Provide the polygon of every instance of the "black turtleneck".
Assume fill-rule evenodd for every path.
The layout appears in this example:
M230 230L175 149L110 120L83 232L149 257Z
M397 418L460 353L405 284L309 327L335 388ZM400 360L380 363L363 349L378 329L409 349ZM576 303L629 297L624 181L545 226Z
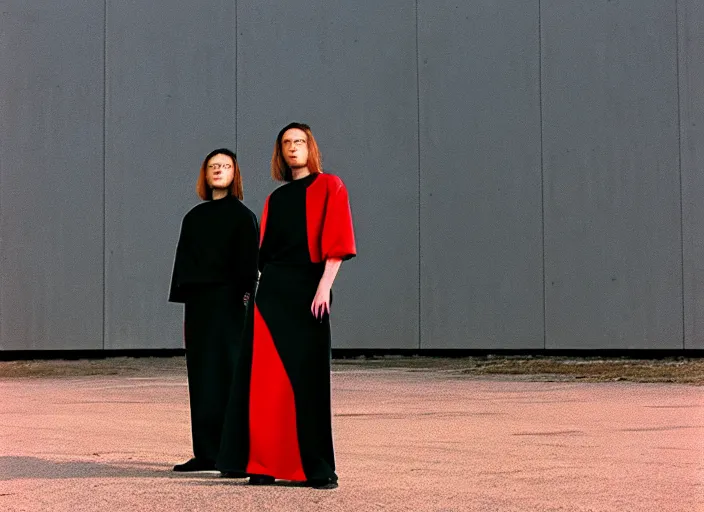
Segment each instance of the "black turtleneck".
M253 212L234 196L229 196L221 199L207 201L196 206L187 213L183 220L175 260L169 297L170 302L187 302L189 290L193 285L212 284L224 284L233 286L238 293L252 292L257 278L257 264L259 240L257 219Z

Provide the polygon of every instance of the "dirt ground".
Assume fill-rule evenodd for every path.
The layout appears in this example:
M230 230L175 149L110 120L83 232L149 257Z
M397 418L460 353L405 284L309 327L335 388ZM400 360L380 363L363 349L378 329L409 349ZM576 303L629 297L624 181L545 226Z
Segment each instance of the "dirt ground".
M221 478L219 473L181 474L171 471L172 466L187 459L191 453L188 393L183 358L2 363L0 381L0 512L162 512L185 511L365 512L369 511L476 512L704 512L704 390L700 365L695 361L594 361L590 360L487 358L457 360L387 359L336 362L332 375L335 451L341 487L332 491L319 491L282 482L266 487L247 486L244 480ZM636 378L663 379L668 383L612 382ZM611 382L583 382L597 378Z
M534 381L561 381L594 382L622 381L646 383L672 383L704 386L704 358L688 358L684 357L653 359L587 357L515 356L488 356L479 357L444 358L387 356L370 358L339 359L333 360L333 370L340 371L359 369L397 369L411 372L416 371L440 373L471 378ZM0 379L8 378L72 377L98 375L106 376L173 375L185 375L185 359L181 357L156 358L152 357L138 358L117 357L93 360L40 360L0 362Z

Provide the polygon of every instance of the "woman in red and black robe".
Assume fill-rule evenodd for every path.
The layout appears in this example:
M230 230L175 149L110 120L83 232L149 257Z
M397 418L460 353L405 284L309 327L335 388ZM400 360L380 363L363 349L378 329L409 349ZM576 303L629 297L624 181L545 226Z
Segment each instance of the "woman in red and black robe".
M273 483L274 479L301 481L318 488L333 488L337 485L331 423L330 358L331 343L329 313L332 283L342 261L355 256L356 250L347 191L340 178L320 171L320 156L310 130L306 125L295 123L283 129L277 138L272 165L272 175L286 183L267 198L261 220L259 266L261 273L258 290L248 320L249 351L242 353L229 405L217 467L228 476L249 475L251 484Z

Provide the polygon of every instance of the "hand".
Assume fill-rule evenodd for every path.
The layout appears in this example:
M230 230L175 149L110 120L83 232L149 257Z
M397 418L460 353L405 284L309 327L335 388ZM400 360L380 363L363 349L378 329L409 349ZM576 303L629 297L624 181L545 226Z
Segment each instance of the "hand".
M243 299L243 303L245 307L247 306L250 298L250 293L248 292L244 294Z
M330 287L320 286L318 288L311 307L311 311L314 317L322 322L323 316L325 314L330 314Z

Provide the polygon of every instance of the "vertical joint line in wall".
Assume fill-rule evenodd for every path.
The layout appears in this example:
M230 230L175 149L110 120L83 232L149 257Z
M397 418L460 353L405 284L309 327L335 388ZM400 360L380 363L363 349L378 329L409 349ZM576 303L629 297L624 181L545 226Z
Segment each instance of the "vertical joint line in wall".
M685 260L684 253L685 244L684 239L684 194L682 176L682 135L681 112L682 108L681 103L680 82L680 41L679 18L679 0L675 0L675 23L676 45L676 63L677 108L678 152L678 170L680 193L680 227L681 249L681 281L682 303L682 348L686 349L686 330L685 273L685 269L684 264Z
M418 0L415 0L415 28L416 58L417 114L417 160L418 176L417 181L418 229L418 332L418 350L422 349L422 280L421 276L422 268L421 259L422 255L421 252L422 248L421 241L421 151L420 147L421 143L420 116L420 65L419 42Z
M106 173L107 169L106 162L107 127L107 34L108 0L104 0L103 55L103 129L102 152L102 205L103 209L102 222L103 262L102 297L102 348L105 349L106 339L107 322L106 307L106 290L107 256L106 223Z
M547 318L546 309L547 293L546 276L545 253L545 195L544 164L543 122L543 102L542 79L543 68L542 39L542 20L541 1L538 0L538 40L539 62L538 84L539 94L539 114L540 136L540 159L541 201L541 230L542 252L542 272L543 298L542 302L543 324L543 349L547 349Z
M238 147L238 59L238 2L235 0L234 5L234 26L235 30L234 47L234 58L235 90L235 113L234 117L235 137L235 153L237 153Z
M2 287L3 283L2 275L3 276L1 263L2 263L3 248L2 239L2 203L0 198L0 287ZM4 336L2 326L3 325L2 318L2 293L0 293L0 350L3 350ZM0 153L0 190L2 190L2 156Z

